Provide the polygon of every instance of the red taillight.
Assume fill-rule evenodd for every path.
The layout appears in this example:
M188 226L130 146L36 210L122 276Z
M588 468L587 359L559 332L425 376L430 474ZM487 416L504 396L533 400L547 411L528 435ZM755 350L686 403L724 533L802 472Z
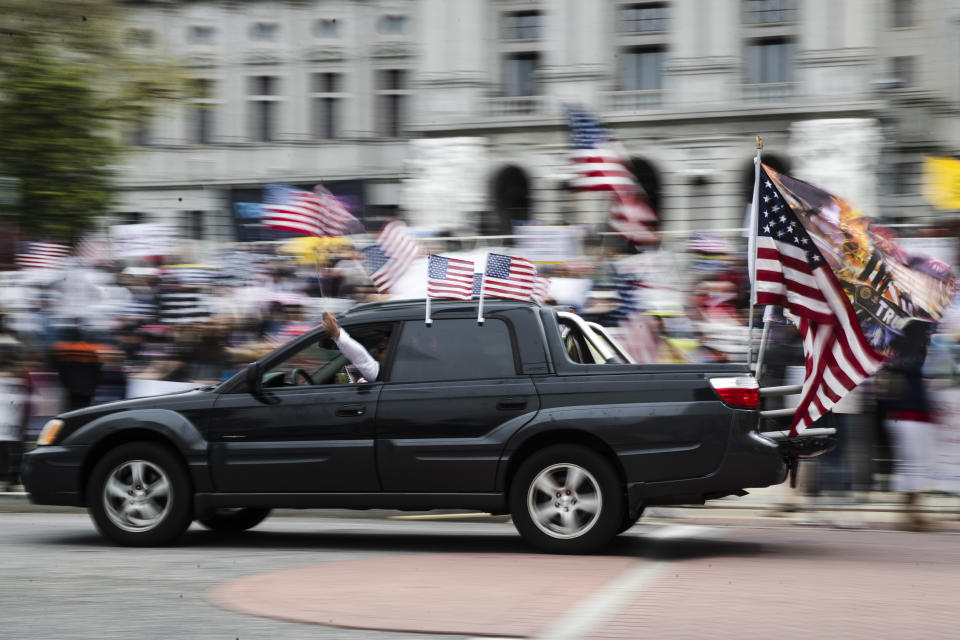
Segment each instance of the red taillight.
M755 409L759 407L759 389L755 379L748 377L741 377L737 378L714 378L709 381L725 404L730 406Z

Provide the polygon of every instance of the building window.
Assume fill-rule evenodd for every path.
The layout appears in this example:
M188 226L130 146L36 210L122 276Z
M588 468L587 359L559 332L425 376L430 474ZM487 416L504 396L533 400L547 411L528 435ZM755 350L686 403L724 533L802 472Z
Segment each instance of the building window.
M620 81L620 90L631 91L640 91L661 90L663 86L663 75L665 51L662 47L648 47L646 48L634 48L626 50L621 54Z
M915 26L915 4L914 0L891 0L890 26L893 28L906 28Z
M747 24L770 24L792 22L795 18L795 0L743 0L744 18Z
M540 38L541 30L541 14L537 11L519 11L515 12L505 13L503 21L503 38L506 40L531 40Z
M665 31L668 27L668 4L664 1L654 3L636 3L620 6L619 13L618 30L622 33L639 33Z
M134 47L147 48L152 46L154 41L154 32L148 29L130 29L126 34L126 41L128 45Z
M384 135L390 137L400 137L404 132L406 113L409 99L408 78L408 71L400 69L378 70L377 90L380 116L379 131Z
M339 36L340 22L332 18L318 19L314 24L314 33L317 37L326 38L335 38Z
M535 52L526 52L507 55L504 62L504 92L507 97L517 97L538 95L538 89L536 75L539 64L539 54Z
M190 107L190 141L196 144L210 144L213 140L215 106L214 93L214 81L209 79L196 79L194 85L193 97Z
M402 15L383 15L378 22L378 33L385 35L406 35L409 29L409 17Z
M195 44L212 44L215 42L216 30L213 26L192 25L188 30L188 42Z
M251 137L254 141L263 142L274 141L276 134L275 128L276 122L279 78L273 76L254 76L249 78L250 125Z
M129 142L132 146L147 146L151 144L151 133L152 113L146 108L142 107L137 109L132 126L130 131Z
M273 41L277 40L279 33L279 26L277 23L267 22L257 22L252 25L250 32L251 39L258 41Z
M900 56L891 58L890 63L890 69L893 79L897 81L899 87L907 87L912 86L915 82L915 59L911 56Z
M342 111L341 107L344 96L342 92L343 79L340 73L323 72L313 74L312 79L311 104L312 118L312 132L314 138L327 140L339 138L341 134L341 123Z
M204 228L204 211L185 211L183 221L183 236L192 240L201 240L205 237Z
M747 83L752 84L777 83L788 83L793 81L793 61L794 45L791 40L780 38L773 38L754 41L747 45Z

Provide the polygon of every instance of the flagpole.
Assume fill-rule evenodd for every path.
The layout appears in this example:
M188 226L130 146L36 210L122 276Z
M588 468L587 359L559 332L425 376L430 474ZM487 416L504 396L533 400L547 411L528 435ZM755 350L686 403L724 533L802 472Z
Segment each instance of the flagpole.
M485 277L486 267L486 263L482 272L481 273L481 280L479 305L478 314L478 320L477 318L478 325L483 325L485 320L483 316L483 308L484 298L483 294ZM487 260L489 260L489 254L487 254Z
M425 323L428 327L432 325L431 310L431 298L428 290L426 293L426 302Z
M755 178L752 198L750 222L751 226L748 247L749 254L748 258L750 282L751 287L750 294L748 325L748 368L753 366L753 345L754 311L756 300L756 257L759 199L759 181L763 143L761 136L756 136Z

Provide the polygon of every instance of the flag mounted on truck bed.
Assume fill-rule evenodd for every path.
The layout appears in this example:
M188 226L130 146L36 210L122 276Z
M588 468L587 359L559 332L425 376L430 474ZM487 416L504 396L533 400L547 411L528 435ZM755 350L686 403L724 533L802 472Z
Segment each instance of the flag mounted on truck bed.
M908 256L894 243L892 233L874 225L843 199L760 164L757 209L756 301L760 304L780 305L794 314L803 339L806 369L801 398L793 419L792 434L803 430L831 409L847 393L880 368L884 360L913 349L903 329L911 321L938 321L949 303L954 281L949 266L938 261Z

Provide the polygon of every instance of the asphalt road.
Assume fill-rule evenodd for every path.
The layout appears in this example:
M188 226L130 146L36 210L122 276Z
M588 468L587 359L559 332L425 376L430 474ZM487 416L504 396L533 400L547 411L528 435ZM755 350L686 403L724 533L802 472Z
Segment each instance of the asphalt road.
M486 611L482 598L474 604L488 621L483 632L442 638L467 638L482 635L535 635L541 638L729 637L748 638L835 637L953 637L960 626L955 597L960 590L960 536L949 533L915 533L713 523L709 526L644 521L615 542L602 559L605 564L628 562L631 568L610 587L588 595L569 589L567 601L546 622L534 621L537 634L511 634L501 611ZM99 537L86 515L73 513L0 513L0 639L104 639L366 639L403 640L437 635L340 628L292 622L234 612L212 604L211 590L238 578L323 563L384 559L432 566L433 576L449 577L451 591L472 579L458 570L458 558L499 558L523 577L524 566L546 566L521 543L511 525L505 523L310 517L274 517L248 533L226 537L193 527L178 546L159 549L129 549L110 546ZM551 568L575 567L565 556L548 556ZM521 587L519 579L499 585L499 592ZM396 599L407 598L416 613L416 594L398 593ZM382 579L374 572L363 578L372 582ZM537 597L537 585L523 597ZM582 571L592 560L578 559ZM353 586L354 592L363 594L362 584ZM381 607L371 602L371 616ZM531 600L529 609L543 606ZM444 602L432 602L441 612Z

